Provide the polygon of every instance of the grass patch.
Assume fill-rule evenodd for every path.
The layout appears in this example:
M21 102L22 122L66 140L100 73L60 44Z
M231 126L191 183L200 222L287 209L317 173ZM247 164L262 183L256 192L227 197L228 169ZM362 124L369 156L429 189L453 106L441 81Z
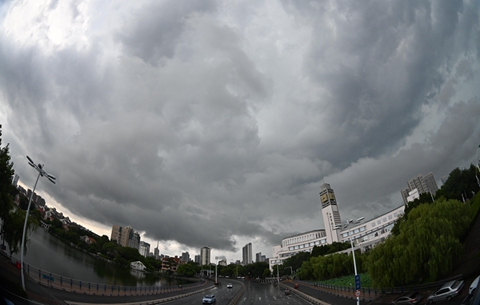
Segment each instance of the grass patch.
M331 285L343 287L355 287L355 282L354 275L348 275L350 276L345 276L328 280L322 281L316 281L317 284ZM369 274L367 273L364 273L360 275L361 288L369 287L373 287L372 280Z

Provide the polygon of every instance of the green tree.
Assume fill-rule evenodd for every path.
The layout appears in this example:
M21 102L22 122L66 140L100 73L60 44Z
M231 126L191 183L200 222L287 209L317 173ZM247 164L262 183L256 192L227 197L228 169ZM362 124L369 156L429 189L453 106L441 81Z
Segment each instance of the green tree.
M378 287L388 287L411 284L419 282L432 281L451 272L461 256L463 248L461 240L469 226L470 220L469 212L470 206L457 200L448 200L441 198L432 203L420 205L411 210L406 221L400 224L399 234L388 238L385 242L377 246L369 252L366 264L374 285Z
M188 263L184 264L181 264L177 269L177 274L188 277L192 277L196 275L197 273L195 268L192 264Z
M13 202L11 194L12 192L12 178L14 174L13 163L9 160L11 160L9 153L9 147L8 143L5 147L1 147L2 141L1 137L2 133L1 126L0 124L0 217L3 221L2 227L0 231L2 234L5 241L5 235L6 227L9 227L9 229L13 229L16 226L12 226L12 224L7 223L12 220L9 215L13 207Z
M8 214L4 220L4 225L5 229L4 236L4 240L7 244L10 250L10 255L11 255L20 251L20 249L23 232L24 221L26 216L26 212L19 209L17 210ZM24 255L27 251L28 245L29 238L28 240L29 233L33 231L38 227L38 223L31 217L27 223L25 236Z

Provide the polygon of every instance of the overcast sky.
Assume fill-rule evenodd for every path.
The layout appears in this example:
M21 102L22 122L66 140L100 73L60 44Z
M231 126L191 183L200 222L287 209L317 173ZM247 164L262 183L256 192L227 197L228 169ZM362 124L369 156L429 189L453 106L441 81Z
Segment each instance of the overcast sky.
M230 261L241 258L241 248L251 241L254 255L258 252L271 256L271 248L288 235L324 228L319 199L320 184L328 182L335 191L342 219L364 217L369 220L403 204L400 192L411 178L433 172L440 188L442 178L456 168L465 168L474 162L480 138L480 32L479 1L278 1L274 0L202 1L59 1L0 1L0 120L3 144L9 143L11 156L21 183L32 189L38 174L27 164L26 155L58 178L55 186L45 179L38 181L37 192L52 206L101 235L110 236L112 225L131 226L155 247L158 240L161 254L178 255L187 250L192 257L204 246L212 246L212 257L223 255Z

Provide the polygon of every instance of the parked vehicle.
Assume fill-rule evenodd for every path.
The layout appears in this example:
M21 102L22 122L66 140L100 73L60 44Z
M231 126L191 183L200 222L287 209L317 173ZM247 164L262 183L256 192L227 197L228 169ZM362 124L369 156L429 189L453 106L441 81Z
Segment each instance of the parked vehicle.
M475 279L472 283L469 288L469 294L473 294L475 289L477 288L479 282L480 276L479 274L479 276L475 278Z
M464 280L453 280L455 281L450 281L446 283L428 297L427 302L428 303L430 304L434 302L445 300L450 300L458 294L462 288L464 284Z
M205 296L202 301L202 304L212 304L216 303L216 299L214 295L205 295Z
M395 305L406 304L417 304L422 300L423 296L418 292L414 292L402 296L391 302Z

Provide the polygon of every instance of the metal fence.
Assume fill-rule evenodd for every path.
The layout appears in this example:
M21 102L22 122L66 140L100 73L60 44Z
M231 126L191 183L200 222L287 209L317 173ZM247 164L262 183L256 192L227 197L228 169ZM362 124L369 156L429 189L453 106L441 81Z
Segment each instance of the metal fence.
M425 284L406 286L383 288L376 288L366 287L359 289L360 293L361 299L366 300L373 300L382 295L391 294L403 294L407 292L430 290L433 290L439 287L444 283L453 280L461 279L463 275L459 275L441 281L433 282ZM315 283L305 281L302 281L302 284L306 284L316 289L339 296L347 297L352 298L356 296L356 289L353 287L348 287Z
M66 277L49 272L27 264L24 264L25 273L33 280L42 285L61 290L72 292L95 295L112 296L128 296L149 295L167 293L165 292L179 291L203 285L206 281L203 279L186 279L176 277L176 279L183 279L188 281L192 281L192 283L177 285L166 285L144 286L132 286L112 285L90 282Z

